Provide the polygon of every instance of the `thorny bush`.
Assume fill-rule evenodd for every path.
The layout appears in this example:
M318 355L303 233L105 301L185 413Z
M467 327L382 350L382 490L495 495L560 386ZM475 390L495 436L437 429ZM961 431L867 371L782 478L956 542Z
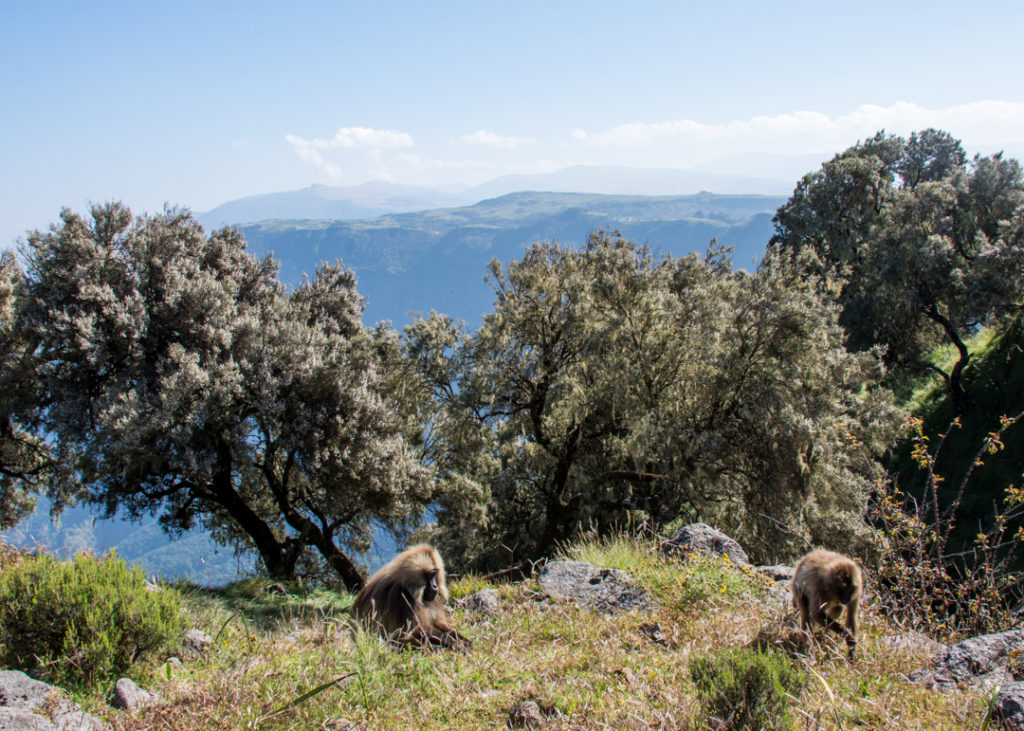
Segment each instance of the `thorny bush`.
M1003 630L1015 625L1023 609L1019 550L1024 539L1020 518L1024 515L1024 488L1009 485L989 527L980 527L969 546L962 550L951 544L959 508L974 470L984 465L984 457L1003 450L1002 434L1024 416L1024 412L1013 417L1001 416L999 427L987 435L952 497L942 498L944 477L936 471L936 460L950 432L961 425L956 418L932 449L920 418L908 417L903 426L912 443L911 459L925 472L924 490L915 496L900 488L891 476L877 478L875 498L869 510L868 520L876 530L877 550L876 578L878 599L886 615L945 641Z

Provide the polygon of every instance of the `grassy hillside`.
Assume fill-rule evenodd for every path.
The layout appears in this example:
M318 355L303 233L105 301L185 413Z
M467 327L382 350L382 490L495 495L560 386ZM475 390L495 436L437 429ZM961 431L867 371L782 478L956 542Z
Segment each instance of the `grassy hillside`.
M716 558L679 563L661 558L652 544L620 540L585 544L567 549L564 556L630 572L658 604L652 612L607 616L545 599L536 582L494 585L502 600L496 615L472 615L458 601L487 583L470 576L452 584L454 622L475 644L469 653L390 650L374 637L350 630L346 609L352 598L324 591L294 591L286 596L264 593L265 582L251 580L217 592L192 590L188 599L191 618L217 640L209 654L175 669L163 664L135 669L134 678L164 700L136 715L104 710L117 729L317 729L341 717L369 729L493 729L506 727L511 708L524 701L535 701L553 729L695 729L712 727L690 672L704 658L715 659L731 648L759 646L798 677L789 714L796 728L905 728L958 729L981 727L990 697L966 690L943 694L903 682L907 673L925 665L929 652L919 643L898 641L905 633L866 603L858 659L849 665L842 645L828 638L802 650L785 595L769 591L769 581L751 570L741 571ZM100 692L82 700L94 713L107 707Z

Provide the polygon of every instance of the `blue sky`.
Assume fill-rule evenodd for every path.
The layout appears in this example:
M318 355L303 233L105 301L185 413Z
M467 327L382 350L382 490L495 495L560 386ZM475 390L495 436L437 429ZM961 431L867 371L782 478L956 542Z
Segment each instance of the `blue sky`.
M91 201L124 200L138 213L161 209L165 202L202 211L241 196L306 187L313 183L353 185L376 179L421 185L469 186L503 174L552 171L575 163L686 168L749 152L827 157L882 128L901 134L935 125L963 139L969 153L1004 150L1024 157L1023 3L773 2L451 2L65 2L6 0L0 6L0 197L0 245L9 246L29 228L46 228L64 206L83 211Z

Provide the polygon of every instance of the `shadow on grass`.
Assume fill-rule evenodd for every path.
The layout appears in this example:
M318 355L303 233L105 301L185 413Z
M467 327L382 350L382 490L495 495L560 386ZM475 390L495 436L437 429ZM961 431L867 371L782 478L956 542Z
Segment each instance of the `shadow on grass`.
M263 631L270 631L285 623L315 619L347 616L353 599L352 595L319 587L313 588L304 587L296 582L282 582L264 578L251 577L237 581L222 587L202 587L186 581L177 581L174 585L186 598L187 602L197 609L243 616L246 622L254 628Z

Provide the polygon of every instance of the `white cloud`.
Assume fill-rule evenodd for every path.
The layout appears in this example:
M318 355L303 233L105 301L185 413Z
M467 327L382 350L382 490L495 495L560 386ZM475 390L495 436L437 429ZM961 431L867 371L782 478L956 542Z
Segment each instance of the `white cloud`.
M302 160L324 171L332 181L340 180L343 176L342 166L332 159L327 159L330 153L347 153L370 157L370 163L378 157L381 151L394 150L413 147L413 139L409 134L392 130L380 130L364 127L345 127L339 129L331 139L312 138L308 139L286 133L285 138Z
M981 101L942 109L930 109L908 102L900 102L890 106L864 105L848 113L833 118L817 112L803 111L711 124L685 119L662 122L637 122L620 125L604 131L594 132L578 129L570 131L571 139L596 147L640 147L678 143L723 142L746 147L774 147L783 142L787 148L801 147L806 151L849 145L882 129L899 134L931 127L943 129L964 141L965 145L1012 143L1024 141L1024 104L1004 101Z
M509 136L503 136L481 129L474 133L468 135L464 135L462 139L465 143L501 149L515 149L531 142L532 141L524 138Z
M409 134L392 130L379 130L363 127L346 127L339 129L331 139L316 139L308 140L292 135L286 135L286 139L294 145L300 144L324 150L335 149L351 150L362 149L392 149L409 148L413 146L413 140Z
M484 128L462 136L435 135L440 141L430 144L401 131L348 126L325 138L284 137L300 160L316 168L324 182L380 180L423 185L470 185L503 175L548 172L573 165L619 165L637 167L690 168L754 152L781 157L801 157L794 165L807 165L807 156L825 159L882 129L901 135L931 127L943 129L962 140L969 154L1005 149L1017 157L1024 142L1024 104L1004 101L980 101L936 110L906 101L886 106L866 104L839 115L803 110L715 122L686 119L662 121L636 121L601 130L574 129L560 139L544 140L497 134ZM773 173L765 167L762 177L789 178L792 174L788 167Z

